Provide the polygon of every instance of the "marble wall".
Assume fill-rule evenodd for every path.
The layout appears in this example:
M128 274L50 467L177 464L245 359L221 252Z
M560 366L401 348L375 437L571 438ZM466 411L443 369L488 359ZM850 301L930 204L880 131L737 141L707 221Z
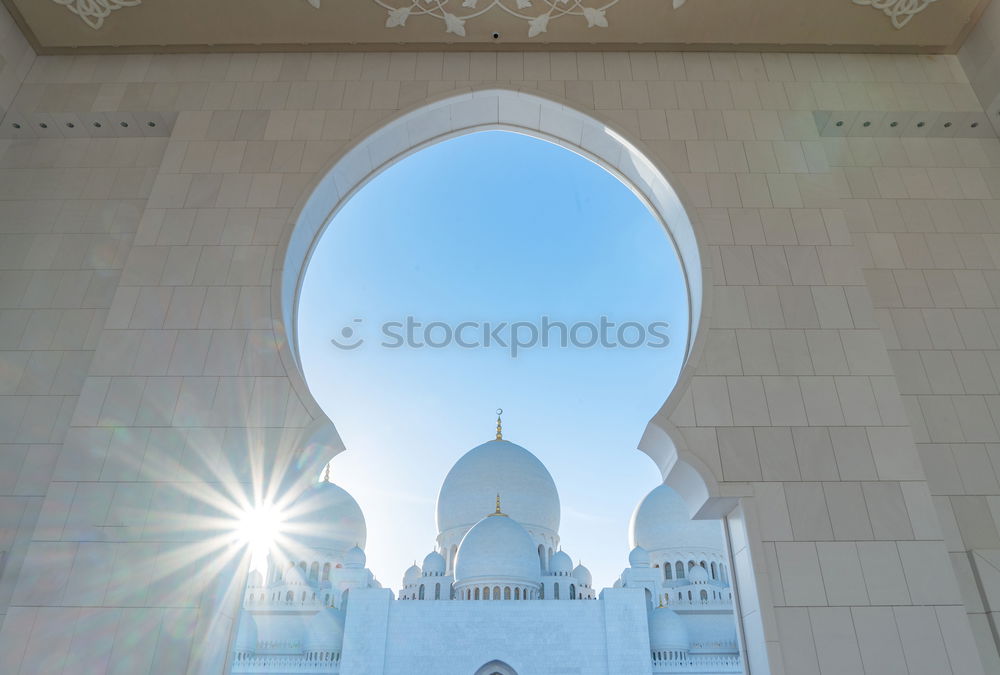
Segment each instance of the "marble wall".
M22 35L5 7L0 7L0 119L2 119L15 96L21 83L31 66L35 57L35 53Z
M987 6L983 14L967 37L958 53L960 61L983 106L988 112L995 128L1000 129L1000 52L1000 4L991 1Z
M776 673L974 673L998 671L990 599L1000 597L1000 579L988 573L1000 547L1000 390L1000 238L1000 140L969 128L983 110L958 58L952 56L650 53L460 53L456 52L37 57L0 127L0 547L5 552L1 584L0 672L219 673L230 615L219 607L218 582L229 573L196 519L226 511L229 483L248 483L261 454L285 457L314 418L280 357L271 290L277 258L303 193L348 143L362 138L400 110L470 87L516 88L565 102L617 128L665 166L689 208L710 275L703 347L671 419L681 442L717 480L719 495L742 502L729 523L736 553L751 561L739 581L744 614L761 618L747 638L752 661ZM140 137L132 127L38 129L39 120L98 114L177 121ZM891 131L888 113L936 119L932 129ZM861 122L868 113L881 120L872 131Z

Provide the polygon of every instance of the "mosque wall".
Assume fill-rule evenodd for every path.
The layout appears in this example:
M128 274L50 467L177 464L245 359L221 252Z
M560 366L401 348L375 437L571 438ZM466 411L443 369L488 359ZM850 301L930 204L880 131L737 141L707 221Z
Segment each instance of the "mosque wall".
M746 517L730 521L736 552L754 562L736 569L745 616L760 611L761 632L747 635L753 672L789 673L974 673L999 671L994 640L1000 584L986 564L1000 547L998 364L1000 141L984 132L982 109L957 57L782 54L462 53L38 56L11 107L28 128L19 137L4 118L0 162L0 421L0 508L23 525L4 524L5 569L0 583L11 595L0 633L0 673L219 673L231 614L219 609L218 568L193 554L208 535L176 523L216 512L193 494L223 494L221 482L250 480L249 454L286 452L311 420L309 403L298 399L279 356L271 306L274 260L301 194L346 143L362 137L395 112L444 93L486 85L520 88L559 99L616 126L667 168L690 208L713 286L704 346L685 394L670 417L684 446L712 473L723 496L742 498ZM35 123L46 115L95 113L178 116L161 137L56 135L40 138ZM954 115L955 127L890 127L888 113ZM861 111L879 120L871 132Z
M15 96L22 81L29 70L35 57L35 53L19 30L5 7L0 7L0 119L2 119Z
M438 601L434 602L390 601L388 590L352 590L344 641L342 672L363 675L406 675L410 673L473 673L490 661L501 660L519 672L598 675L651 673L650 651L645 596L641 589L606 589L596 601L560 602L531 601L513 602ZM384 660L372 658L386 643Z
M86 474L70 470L73 482L62 481L56 467L77 452L90 454L103 444L122 453L141 452L141 443L177 434L167 428L134 430L114 411L114 402L134 398L138 381L133 377L114 384L96 375L94 359L131 245L166 146L166 138L80 139L37 139L11 142L0 160L0 344L0 552L0 615L14 599L7 627L15 632L3 640L0 671L9 671L10 647L21 653L27 645L19 640L34 627L51 626L58 639L32 643L33 672L59 672L71 639L82 640L89 653L94 647L83 635L63 634L56 626L68 621L106 636L119 620L134 620L142 610L126 609L151 589L135 589L135 567L142 557L114 551L116 542L135 541L147 518L135 505L149 503L149 485L133 482L92 482L123 470L106 463ZM67 566L57 573L50 564L58 560ZM108 586L112 569L117 569L117 584ZM100 610L108 601L119 608Z
M970 32L958 53L960 61L982 105L986 109L995 128L1000 129L1000 57L1000 7L995 3L989 3L978 21Z

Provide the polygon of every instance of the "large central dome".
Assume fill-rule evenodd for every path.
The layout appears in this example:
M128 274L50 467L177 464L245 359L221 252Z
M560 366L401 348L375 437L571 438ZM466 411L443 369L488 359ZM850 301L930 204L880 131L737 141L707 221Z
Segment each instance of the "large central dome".
M493 440L472 449L457 461L444 480L437 502L437 521L439 534L457 528L469 528L493 510L497 494L501 496L505 513L529 529L533 526L557 533L560 519L559 497L553 479L541 461L525 448L505 440Z

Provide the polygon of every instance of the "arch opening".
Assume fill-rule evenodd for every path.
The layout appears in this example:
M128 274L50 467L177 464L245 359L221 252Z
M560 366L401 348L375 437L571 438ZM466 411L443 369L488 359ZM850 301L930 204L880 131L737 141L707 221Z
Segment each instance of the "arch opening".
M360 188L399 159L449 138L485 130L506 130L529 134L572 149L614 171L658 216L673 240L685 277L688 294L688 330L683 347L684 367L696 352L703 309L702 267L691 223L678 198L657 166L618 133L591 117L539 97L515 92L491 90L450 97L403 115L348 150L302 204L276 276L276 301L271 305L280 311L277 323L286 336L281 356L293 374L294 386L313 413L322 418L321 410L304 383L296 329L297 304L303 271L326 224ZM688 375L684 373L648 426L638 447L656 462L666 483L678 490L697 518L721 518L739 506L738 498L721 498L712 473L677 441L679 437L666 420ZM316 428L328 428L327 437L335 440L334 449L344 449L330 423L319 423ZM330 458L328 454L311 459L315 472Z

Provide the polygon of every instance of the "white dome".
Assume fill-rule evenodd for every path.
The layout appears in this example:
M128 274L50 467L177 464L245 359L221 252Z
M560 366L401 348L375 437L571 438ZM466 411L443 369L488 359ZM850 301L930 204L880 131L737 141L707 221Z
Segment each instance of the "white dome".
M665 485L661 485L650 492L638 506L632 516L630 524L630 545L641 546L652 552L670 548L678 548L715 551L721 553L723 548L723 536L720 522L711 520L692 520L687 505L676 491Z
M256 650L258 639L258 631L256 622L248 611L243 610L240 617L237 636L234 649L242 652Z
M588 568L580 564L573 570L573 576L584 586L589 588L592 584L592 575Z
M675 611L661 607L653 610L649 618L650 645L653 650L688 650L690 646L690 640L686 626L680 616Z
M344 567L355 569L364 568L366 561L366 555L360 547L354 546L347 551L344 556Z
M423 575L439 576L444 574L446 570L446 563L442 555L435 551L433 551L424 558L423 565Z
M254 570L250 573L247 586L252 587L259 587L263 585L263 576L259 570Z
M458 549L455 565L455 583L471 582L481 580L500 580L526 582L536 584L540 581L539 563L533 541L525 529L512 518L501 515L493 515L482 519L467 532Z
M290 586L306 585L308 582L308 577L307 572L297 565L292 563L283 573L282 580L282 584L286 586L292 585Z
M409 586L417 583L422 573L421 568L415 564L413 564L408 568L404 574L403 581L404 586Z
M527 527L535 526L557 532L560 519L560 507L557 489L551 476L541 461L526 449L508 441L489 441L469 451L455 463L442 484L437 503L437 522L439 534L458 527L470 527L493 509L497 493L501 497L503 509L513 519Z
M636 546L629 554L629 563L630 567L649 567L651 563L650 555L646 549L640 546Z
M558 551L553 556L549 565L549 572L555 574L569 574L573 568L572 560L564 551Z
M322 650L340 651L343 645L344 631L344 621L339 611L331 608L327 608L320 611L307 621L307 634L304 644L307 651Z
M708 582L709 578L708 572L704 568L699 565L696 565L688 571L688 581L692 584L703 584Z
M358 504L350 494L335 484L323 481L309 487L296 501L289 511L294 514L285 525L284 529L295 542L309 549L327 552L341 556L354 546L363 547L366 542L366 528L364 516ZM292 557L299 557L293 548Z

